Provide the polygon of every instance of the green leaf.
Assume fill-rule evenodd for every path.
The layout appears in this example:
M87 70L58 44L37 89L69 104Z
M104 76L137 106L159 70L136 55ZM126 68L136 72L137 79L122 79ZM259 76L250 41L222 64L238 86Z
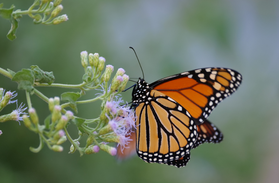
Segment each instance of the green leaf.
M0 16L1 16L6 19L10 20L12 16L13 11L15 7L16 6L12 5L11 6L9 9L5 8L1 8L3 7L3 3L1 3L0 6Z
M91 76L88 75L88 73L85 73L82 78L83 81L87 83L90 83L92 81Z
M18 89L28 90L26 91L30 92L34 89L33 86L35 79L33 73L30 69L22 69L22 70L18 72L13 76L12 81L14 81L18 83Z
M72 108L77 114L78 110L75 102L81 97L81 94L78 92L65 92L61 94L61 100L64 101L68 101L70 102L69 107Z
M33 72L35 77L35 81L41 83L48 83L49 85L54 82L55 78L53 74L53 72L48 72L41 70L37 65L33 65L32 64L31 69Z
M7 38L11 40L14 40L16 37L15 32L16 34L16 30L18 27L18 20L14 17L13 16L13 12L15 7L13 4L9 9L5 8L1 8L3 7L3 3L1 3L0 6L0 16L2 16L2 17L11 21L11 27L7 35Z
M65 92L61 94L61 100L64 101L74 102L78 100L81 96L82 95L78 92Z
M76 126L81 126L86 120L85 119L76 117L77 118L75 118L72 120Z
M46 117L44 121L45 127L46 129L50 129L50 125L51 117L52 116L50 113L50 115Z
M11 22L11 27L7 35L7 38L12 41L13 40L17 37L16 36L15 34L18 27L18 20L17 19L13 19L12 17Z

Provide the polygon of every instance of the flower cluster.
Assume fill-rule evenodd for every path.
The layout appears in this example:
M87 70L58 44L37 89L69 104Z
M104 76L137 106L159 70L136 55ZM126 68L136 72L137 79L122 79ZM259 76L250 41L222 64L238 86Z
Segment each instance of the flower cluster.
M65 112L64 116L61 112L62 108L61 108L59 96L54 98L50 98L49 101L49 109L51 113L51 115L44 121L45 123L44 125L40 125L38 116L35 109L33 108L29 108L28 113L29 111L29 118L27 115L23 115L23 121L25 126L30 130L34 132L39 134L40 138L40 144L46 143L48 147L54 151L59 152L63 151L63 147L60 145L63 143L67 140L64 129L69 121L73 118L73 113L70 111L65 111ZM42 149L42 145L41 145L37 148L30 148L31 151L36 152L40 151Z
M24 111L24 105L20 105L17 110L13 111L10 115L13 120L23 120L25 126L30 130L38 134L40 138L40 145L36 148L29 148L33 152L39 152L43 147L45 143L51 150L59 152L63 151L61 144L68 140L71 144L70 149L70 153L77 151L82 155L96 153L102 150L107 152L112 155L117 155L117 150L114 143L118 143L122 151L131 141L130 134L135 128L135 116L134 111L130 109L130 106L121 99L120 94L125 88L129 78L125 73L124 68L119 68L114 76L112 74L115 68L111 65L106 65L106 59L97 53L89 53L85 51L80 52L81 64L84 69L84 73L81 84L72 85L53 83L55 78L52 72L47 72L42 70L37 66L32 66L31 69L23 69L16 73L12 72L12 79L18 83L20 89L26 90L26 98L28 106L28 115ZM70 108L78 115L78 105L97 101L101 101L100 113L99 117L90 119L85 119L79 116L76 116L69 110L65 108ZM33 108L30 96L31 92L35 94L48 103L49 110L51 114L44 120L40 120L36 112L35 108ZM36 89L37 86L50 86L55 87L61 87L66 88L79 89L79 92L63 92L60 97L48 98ZM16 102L12 99L17 95L13 92L6 92L6 95L2 90L0 106L0 111L5 105ZM78 138L73 140L66 128L70 124L76 125L78 132ZM96 97L84 100L79 99L91 90L100 91ZM80 142L83 137L87 136L85 147ZM4 73L6 76L10 76L6 71L0 68L0 72ZM0 121L9 119L4 115L0 117ZM28 82L22 78L27 78Z
M18 84L18 90L25 90L26 98L28 109L28 113L24 112L27 108L22 104L18 105L17 100L14 100L18 93L9 91L5 93L4 89L0 87L0 111L9 104L16 103L17 108L8 114L0 115L0 123L11 120L18 121L23 121L24 125L31 131L39 135L40 145L36 148L30 147L30 151L38 153L42 148L45 143L51 150L59 152L63 151L61 144L68 140L71 144L70 149L70 154L78 150L80 155L87 154L96 153L102 150L107 152L112 155L117 155L117 150L115 145L111 145L112 141L118 143L122 150L131 142L130 134L135 128L135 115L128 105L124 103L120 97L120 93L124 90L129 79L123 68L119 68L114 76L111 76L115 68L111 65L106 65L106 59L97 53L89 53L85 51L80 52L81 64L84 69L84 73L81 84L68 84L54 83L55 79L53 72L42 71L37 65L33 65L29 68L24 68L17 72L7 69L0 68L0 74L9 78ZM7 35L8 39L13 40L17 37L15 34L19 24L19 20L23 15L27 15L31 18L35 24L58 24L69 20L66 14L58 16L64 8L61 4L62 0L34 0L34 2L27 10L15 9L14 4L9 8L3 8L3 3L0 3L0 16L11 21L11 28ZM87 119L78 116L78 105L82 104L95 102L96 101L101 101L100 114L97 118ZM40 119L34 107L32 106L31 95L36 95L41 99L48 104L50 115L43 120ZM38 86L73 89L75 92L71 91L64 92L59 97L49 98L37 89ZM68 124L74 124L77 128L79 138L73 139L67 130ZM103 91L95 97L85 100L81 100L90 90ZM82 147L81 139L87 136L86 145ZM4 134L0 129L0 135Z
M81 54L81 63L85 71L85 75L83 77L84 81L87 83L84 88L86 90L91 88L95 88L102 91L102 93L99 93L97 98L99 98L103 100L100 117L98 121L97 127L92 129L92 132L88 131L88 136L87 143L85 151L86 154L96 153L100 149L105 151L112 155L116 155L117 150L114 146L110 146L109 142L116 142L120 145L123 150L130 141L129 136L130 130L134 127L135 121L135 117L133 111L131 111L128 105L120 105L124 103L119 96L119 93L124 90L129 79L129 76L125 74L125 70L123 68L119 68L116 73L114 77L111 77L114 67L111 65L105 65L106 58L100 57L98 53L94 53L94 54L83 51ZM80 149L75 143L71 147L70 152L74 152L76 149ZM111 84L109 84L110 78L111 80ZM96 88L97 85L100 88ZM87 125L86 128L90 128ZM105 71L102 73L103 69Z
M117 142L119 147L120 144L122 150L128 145L131 140L130 138L130 134L132 130L136 128L135 125L135 117L134 113L127 104L122 106L119 104L124 102L120 99L116 99L115 101L107 101L105 105L105 107L109 112L110 113L106 115L109 120L108 124L102 128L99 132L101 135L105 134L103 138L107 141L110 142Z
M8 39L13 40L16 38L15 34L16 30L18 27L19 20L23 15L27 15L31 18L32 18L34 23L37 24L45 24L47 25L52 24L54 25L59 24L68 20L68 16L66 14L58 16L63 9L63 7L61 4L62 0L34 0L34 3L27 9L29 10L23 10L19 9L15 10L15 6L13 4L9 9L5 8L2 8L3 4L1 2L0 7L0 17L2 14L2 17L7 19L11 21L11 28L7 36Z
M17 95L17 93L9 91L5 92L6 91L2 88L0 88L0 113L7 105L11 104L16 103L17 108L8 114L0 115L0 122L13 121L22 121L22 115L26 114L24 111L28 108L23 106L25 105L21 103L18 107L18 103L17 100L13 100Z

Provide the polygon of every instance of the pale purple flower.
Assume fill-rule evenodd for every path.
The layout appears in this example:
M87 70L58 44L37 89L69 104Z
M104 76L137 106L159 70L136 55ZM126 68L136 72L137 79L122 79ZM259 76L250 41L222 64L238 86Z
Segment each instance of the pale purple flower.
M109 120L109 124L114 133L118 136L119 140L118 147L120 144L122 152L125 147L127 147L130 141L131 141L130 136L131 130L135 129L136 128L135 121L135 116L134 111L130 109L131 108L127 105L121 105L119 104L123 101L120 99L116 99L115 101L111 101L106 103L106 107L110 109L110 113L113 118L111 120L108 114L107 116Z
M116 75L124 76L123 75L125 74L125 70L123 68L119 68L117 71Z
M59 130L58 135L59 133L60 138L61 137L65 136L65 134L64 130Z
M61 107L60 105L55 105L54 109L60 112L62 108Z
M17 95L16 91L10 92L12 91L7 91L5 94L5 90L1 89L3 90L3 95L0 99L0 104L4 99L4 103L5 103L3 107L4 107L9 104L16 103L17 103L17 100L11 100L14 99L16 96L17 98L18 93Z
M113 148L110 149L110 153L113 157L114 156L117 154L117 149L113 147Z
M99 61L101 62L105 62L107 60L103 57L99 57Z
M109 123L109 124L111 128L114 132L117 131L118 127L119 129L119 125L117 121L113 119L114 120L110 120Z
M18 122L23 120L22 116L25 114L26 115L28 114L24 112L27 108L26 106L25 108L23 103L21 103L19 107L15 110L12 112L13 118L15 121L19 121Z
M131 132L129 132L124 135L119 135L119 141L120 141L117 146L121 145L120 146L122 153L125 147L126 149L127 147L131 140L132 142L132 139L130 139L130 135L127 135Z
M119 80L120 84L123 80L123 77L121 76L117 76L116 80L117 79L118 82Z
M70 119L72 119L73 115L74 115L73 112L68 110L68 112L67 110L65 115Z
M110 101L112 102L107 101L105 107L110 110L110 113L111 111L112 115L115 115L117 112L117 108L119 105L120 104L115 101Z
M17 98L18 93L15 92L17 91L10 92L12 91L8 91L8 92L5 93L11 95L12 95L8 104L11 104L17 102L17 100L11 100L14 99L16 96Z
M94 153L95 153L99 152L100 148L98 147L100 146L94 145L92 149Z

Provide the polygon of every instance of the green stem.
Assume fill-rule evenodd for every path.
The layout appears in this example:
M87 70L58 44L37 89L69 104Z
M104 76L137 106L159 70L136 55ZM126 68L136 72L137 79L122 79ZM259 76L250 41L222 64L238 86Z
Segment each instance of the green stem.
M49 142L46 138L46 136L45 138L42 132L39 132L40 137L44 140L50 150L51 148L51 146Z
M83 104L93 102L98 100L102 100L104 96L105 95L101 95L95 98L86 100L78 101L77 100L76 104Z
M61 108L64 109L69 106L70 106L70 105L69 101L68 103L65 103L61 105Z
M37 10L41 12L45 12L45 11L49 6L50 2L45 3L47 4L43 4L41 3L39 8Z
M85 120L85 122L83 123L87 124L91 124L96 122L100 120L100 117L99 117L95 119Z
M82 89L83 86L87 84L84 82L82 83L77 85L63 84L57 83L53 83L50 85L46 83L41 83L37 84L37 86L41 86L54 87L67 88L76 89L74 88L81 89Z
M41 136L40 137L40 143L38 147L36 148L31 147L29 148L31 152L32 151L33 153L37 153L43 148L43 144L42 140L43 140Z
M30 97L30 95L28 91L24 92L26 93L26 98L29 110L30 109L32 108L32 103Z
M93 131L95 131L89 128L89 127L83 124L79 127L82 128L83 131L89 135L91 135L93 139L94 142L99 146L100 146L99 142L98 142L93 134Z
M36 5L35 3L32 5L31 6L28 10L19 10L19 9L14 12L13 14L16 15L20 14L23 15L30 15L28 16L33 17L33 15L31 14L36 13L42 13L48 8L49 4L49 3L48 1L47 5L45 5L43 9L42 9L41 5L38 9L34 10L33 9Z
M99 122L98 122L96 127L94 128L97 129L101 126L100 117L97 117L99 118L95 118L99 120Z
M86 125L82 124L81 126L80 124L80 128L83 128L81 129L89 135L93 135L92 134L94 130L90 127L89 127Z
M11 79L12 79L13 76L7 71L4 69L0 67L0 73L5 76Z
M65 126L64 129L65 133L67 137L67 138L75 148L79 151L81 157L83 154L83 152L81 151L79 146L78 146L76 142L74 142L74 141L69 134Z
M49 101L48 97L47 97L38 90L36 89L34 89L34 93L40 98L44 101L48 103L48 99Z

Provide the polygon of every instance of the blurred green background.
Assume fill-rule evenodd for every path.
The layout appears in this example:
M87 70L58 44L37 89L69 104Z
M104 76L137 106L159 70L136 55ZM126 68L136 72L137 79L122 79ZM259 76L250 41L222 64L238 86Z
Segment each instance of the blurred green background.
M38 146L38 136L16 122L0 123L0 129L4 132L0 137L0 182L42 182L120 182L149 182L230 183L274 183L279 181L279 147L278 142L279 120L279 84L278 77L279 55L279 0L168 0L163 1L147 0L109 0L105 1L85 0L63 0L64 11L70 20L57 26L35 25L29 17L21 18L17 35L17 39L11 42L5 37L11 25L0 16L0 68L9 68L15 71L38 64L43 70L55 72L56 82L74 84L80 83L83 72L80 62L80 52L86 50L93 53L97 52L106 58L106 63L114 65L115 69L123 67L131 78L138 78L142 75L134 54L128 47L133 46L136 50L143 66L146 80L150 83L163 77L196 68L212 66L233 68L243 74L243 83L238 91L218 106L209 119L221 129L224 134L224 141L219 144L205 144L191 151L191 159L187 166L179 169L164 165L146 163L136 157L120 163L113 157L104 152L80 157L78 153L68 154L69 143L64 144L64 152L60 153L53 152L46 147L38 154L30 153L29 146ZM99 106L91 105L79 105L80 116L93 117L99 113ZM42 120L49 113L46 104L33 95L32 101ZM5 8L15 3L17 9L27 9L34 0L3 0ZM13 91L17 89L17 85L4 76L0 76L0 86ZM57 96L65 90L50 88L38 88L49 97ZM124 100L131 101L131 90L123 93ZM19 102L25 102L25 96L23 91L19 91ZM70 128L75 132L75 128L71 124ZM90 93L87 97L94 96Z

